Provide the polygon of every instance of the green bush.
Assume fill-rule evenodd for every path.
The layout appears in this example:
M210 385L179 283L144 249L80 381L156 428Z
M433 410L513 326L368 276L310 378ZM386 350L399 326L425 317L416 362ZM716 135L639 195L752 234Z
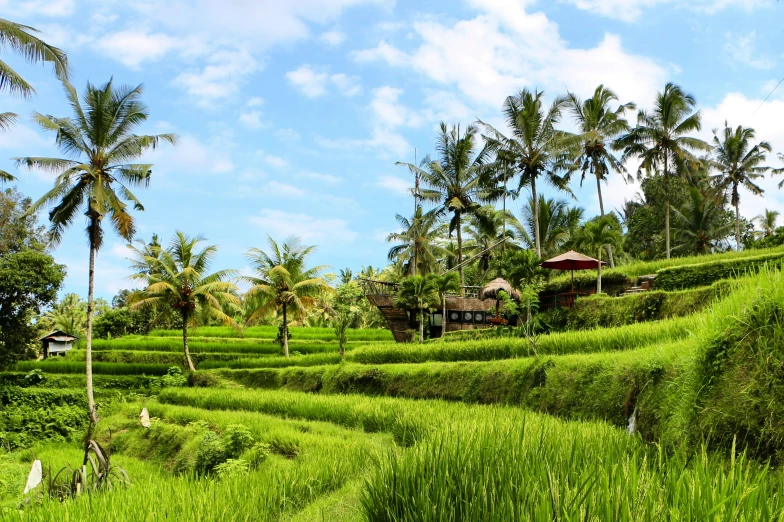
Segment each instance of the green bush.
M730 259L725 259L696 264L678 266L659 270L654 281L654 289L671 291L710 285L715 282L724 279L736 278L746 275L757 273L762 267L767 266L771 268L780 268L784 259L784 251L770 254Z
M626 287L631 285L636 282L636 278L631 278L623 268L615 268L602 271L602 287L604 292L610 294L616 294L622 292ZM545 296L562 293L571 290L572 284L572 275L569 273L568 277L562 276L551 279L545 286L540 293L540 297ZM574 288L579 291L588 292L596 289L596 285L597 275L596 271L576 271L574 274Z

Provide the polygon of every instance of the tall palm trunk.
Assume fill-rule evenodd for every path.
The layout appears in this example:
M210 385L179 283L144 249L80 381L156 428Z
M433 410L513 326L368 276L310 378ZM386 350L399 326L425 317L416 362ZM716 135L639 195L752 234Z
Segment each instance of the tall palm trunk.
M534 224L534 230L535 248L537 257L541 258L540 224L539 205L536 187L536 175L531 175L531 187L533 202Z
M183 308L182 314L182 329L183 339L184 353L186 361L189 371L194 371L196 370L191 358L189 350L188 339L188 323L189 319L188 315L187 308Z
M283 345L285 357L289 357L288 333L287 322L287 306L284 301L282 308L283 318Z
M89 413L89 418L91 425L97 424L98 420L93 388L92 353L92 335L93 323L94 301L94 285L95 263L96 249L94 235L91 234L90 243L89 274L86 333L85 358L86 387ZM94 218L90 225L91 231L98 227Z
M665 225L666 247L666 259L670 259L670 208L669 185L668 157L665 152L664 163L664 188L665 210Z
M601 171L599 171L599 175L596 176L598 197L600 208L600 216L603 217L605 216L601 186L600 182L601 180ZM606 247L608 253L608 257L610 268L615 268L614 263L614 258L612 248L612 246L608 245Z
M447 320L446 307L446 292L444 292L442 300L443 305L442 316L442 333L441 337L445 337L446 331Z
M424 339L424 315L423 311L424 309L420 307L419 312L420 310L419 317L419 342L422 343Z
M598 260L599 262L597 266L597 274L598 272L597 281L597 295L601 294L602 290L602 257L601 253L603 248L601 246L598 251Z
M736 240L736 250L739 251L741 250L741 237L740 226L739 203L739 197L737 184L734 184L733 189L733 202L735 209L735 224L736 232L735 230Z
M465 291L464 284L465 286L464 275L464 269L462 265L463 260L462 251L462 243L461 220L461 213L458 211L456 211L457 239L457 253L458 269L460 281L461 289L461 296L465 296Z

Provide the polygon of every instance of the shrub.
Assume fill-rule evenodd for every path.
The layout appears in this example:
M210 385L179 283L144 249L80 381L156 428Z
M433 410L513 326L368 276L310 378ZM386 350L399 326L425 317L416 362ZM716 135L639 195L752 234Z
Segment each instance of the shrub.
M249 463L242 459L227 459L227 460L215 466L214 471L219 478L223 478L228 476L240 474L247 474L249 470Z
M719 280L734 278L756 273L763 267L780 268L784 259L784 252L741 258L717 260L698 264L684 265L659 270L654 281L654 288L664 290L677 290L709 285Z
M206 430L201 439L195 461L195 469L198 474L206 475L212 474L217 466L226 460L224 446L219 436L214 432L210 430Z
M249 429L243 425L239 424L233 424L226 427L223 436L223 440L226 456L229 458L239 458L244 452L252 447L254 443L254 439Z

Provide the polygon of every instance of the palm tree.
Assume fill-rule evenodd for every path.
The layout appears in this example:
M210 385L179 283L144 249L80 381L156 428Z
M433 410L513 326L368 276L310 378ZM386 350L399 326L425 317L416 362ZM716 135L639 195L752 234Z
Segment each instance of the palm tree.
M190 371L196 371L188 347L188 327L196 320L197 308L201 319L208 318L219 321L224 324L236 326L236 322L224 311L224 306L239 305L240 301L235 294L237 286L229 280L236 274L234 270L220 270L211 274L207 274L217 250L217 246L209 245L196 252L197 245L205 240L202 236L190 237L178 230L172 239L168 249L159 250L152 255L142 255L133 260L133 266L139 271L130 277L146 285L142 293L143 297L132 305L134 309L149 307L159 310L170 309L180 314L182 321L183 346L186 363Z
M31 27L6 20L0 18L0 49L9 49L21 55L29 63L49 62L53 64L56 76L62 80L67 81L70 69L66 55L63 51L46 43L34 35L39 32ZM25 98L31 97L35 92L34 88L5 62L0 59L0 92L7 92L13 95L19 95ZM4 130L11 126L19 117L13 112L2 112L0 116L0 130ZM0 169L0 181L9 181L15 179L12 175Z
M576 165L582 170L581 187L587 173L593 174L596 179L598 197L601 217L605 215L601 186L603 180L606 184L608 175L612 169L621 174L626 182L633 182L633 178L627 172L624 166L610 151L612 141L621 134L629 132L630 128L625 116L626 110L634 110L635 103L620 104L613 110L609 105L619 100L613 91L600 84L594 91L594 95L583 102L576 95L569 93L568 97L571 108L579 129L582 147L575 161ZM610 266L614 267L612 250L608 251Z
M64 83L67 100L75 114L74 118L62 118L36 113L34 118L44 130L56 133L56 143L70 159L35 157L17 158L17 164L32 169L39 169L57 174L54 187L26 211L31 215L45 205L54 205L49 214L51 239L58 244L64 232L80 212L87 216L87 234L89 246L89 275L86 335L86 365L88 404L91 422L97 423L92 386L91 346L94 304L93 300L95 257L104 240L103 219L108 217L112 227L118 235L130 242L135 234L134 218L128 211L128 203L132 204L135 210L143 210L142 204L130 190L129 186L148 186L150 179L152 165L130 163L150 149L156 148L161 140L175 144L176 136L172 134L150 135L132 134L136 127L147 120L149 110L141 101L142 89L141 85L133 89L126 87L114 88L112 80L99 88L89 83L83 95L84 108L73 86Z
M541 257L542 253L538 204L537 181L541 177L557 188L568 192L568 175L573 166L570 159L573 155L574 136L556 128L560 121L561 115L568 102L565 97L557 97L546 112L543 106L542 99L544 93L540 91L532 92L524 89L516 96L509 96L505 101L503 110L508 127L512 129L512 137L507 137L490 125L480 121L486 132L485 138L491 150L502 155L505 161L511 162L516 168L519 179L519 188L530 186L533 204L534 231L534 244L537 256Z
M446 302L446 294L456 294L461 290L458 273L454 272L449 272L442 275L431 274L430 277L433 286L438 294L442 307L442 333L441 337L445 337L447 321Z
M672 208L675 221L674 230L679 241L675 249L677 251L702 255L711 253L712 249L716 247L719 242L731 234L733 226L727 215L725 208L726 197L723 191L712 187L706 183L689 187L689 200L679 208Z
M411 220L399 215L395 216L402 230L388 235L387 242L398 242L389 250L388 259L393 262L399 260L405 263L407 275L417 274L424 275L437 271L439 264L439 259L445 255L445 249L438 244L440 237L440 223L439 216L435 213L424 213L419 206Z
M61 301L53 306L44 316L46 322L51 323L52 329L59 330L77 336L83 335L84 327L86 320L86 307L84 301L82 301L78 294L70 293L65 295Z
M540 249L546 258L560 253L577 232L579 225L583 218L584 209L577 207L570 207L566 201L546 198L540 194L538 204L534 205L533 199L529 198L528 202L522 210L522 226L518 227L512 223L526 248L535 249L535 243L533 239L538 221L540 236ZM538 209L538 219L534 215Z
M480 209L475 216L471 216L464 228L464 234L471 239L464 247L466 255L470 257L478 256L479 269L486 274L491 266L492 262L501 256L501 247L493 253L492 248L505 238L507 243L511 243L516 236L514 231L520 229L521 225L514 215L508 211L498 210L491 206L485 206Z
M288 237L281 246L268 236L269 253L254 247L247 252L246 257L257 276L240 278L252 285L245 296L252 301L252 311L245 324L252 324L256 320L273 311L282 313L282 338L285 356L289 358L288 339L288 330L289 312L300 320L305 318L306 312L314 303L314 295L327 289L329 285L320 275L327 268L324 264L307 269L306 264L309 256L314 252L315 246L302 247L300 238Z
M759 224L761 229L760 234L763 237L768 237L774 233L776 228L778 218L780 214L778 211L765 209L764 213L754 218L755 221Z
M740 250L741 242L739 204L740 198L738 189L741 185L753 194L760 195L764 190L756 184L754 180L764 177L764 173L771 168L763 165L766 159L766 152L771 152L771 147L769 143L764 141L752 146L751 142L755 139L755 131L751 128L739 126L733 131L726 123L721 140L714 129L713 139L715 154L713 164L721 173L713 177L718 181L718 186L725 189L731 188L731 203L735 209L735 228L736 250Z
M620 248L622 240L622 233L616 228L614 219L607 215L586 223L578 235L575 242L579 248L597 254L597 258L600 262L597 268L598 273L597 278L597 294L600 294L602 290L601 282L602 272L601 268L602 252L609 246L616 249Z
M666 258L670 259L670 210L669 191L670 165L694 159L691 151L710 149L710 145L699 139L687 136L688 133L699 131L701 127L701 116L699 111L693 112L696 102L693 96L684 92L680 87L672 83L667 83L663 91L657 94L654 109L650 112L640 110L637 119L637 126L617 141L614 147L624 150L624 159L636 156L641 162L638 169L638 178L644 170L649 176L661 174L664 179L665 229L665 242Z
M411 164L398 162L397 164L406 166L413 173L423 180L426 188L416 190L419 197L426 201L436 202L440 205L434 209L434 215L441 216L446 213L452 213L452 218L449 223L449 235L455 231L457 235L457 260L461 286L464 286L462 224L462 216L475 214L483 202L491 202L495 196L493 187L489 186L492 180L493 166L488 162L489 152L487 148L477 152L477 128L470 124L461 135L460 126L453 126L450 130L442 121L436 147L440 158L435 162L426 157L419 168Z
M407 278L401 282L395 302L395 307L418 311L419 315L419 342L423 342L424 338L424 310L439 305L439 294L432 278L426 277L420 275L416 275Z

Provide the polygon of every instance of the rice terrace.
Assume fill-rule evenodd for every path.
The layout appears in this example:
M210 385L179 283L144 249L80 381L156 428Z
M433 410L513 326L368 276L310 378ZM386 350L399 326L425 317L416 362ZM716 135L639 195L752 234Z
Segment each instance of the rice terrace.
M634 1L612 0L412 2L408 0L105 2L85 0L0 0L0 493L0 521L397 521L784 521L784 90L780 1Z

